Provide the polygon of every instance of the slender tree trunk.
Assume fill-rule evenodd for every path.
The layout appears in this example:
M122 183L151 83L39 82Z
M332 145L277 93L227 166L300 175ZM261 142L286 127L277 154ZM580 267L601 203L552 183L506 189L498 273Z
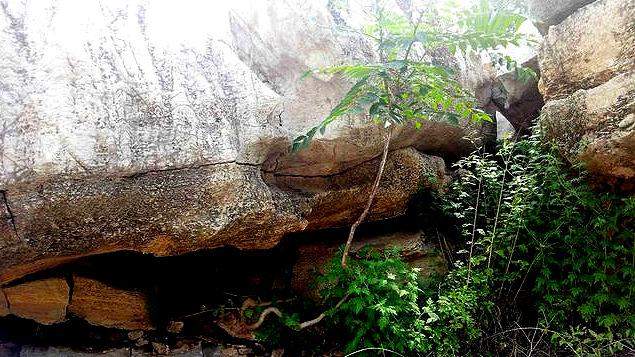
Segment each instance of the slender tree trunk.
M384 145L382 156L376 177L371 190L365 209L351 227L345 247L342 256L341 264L343 268L346 268L347 259L354 236L357 228L365 219L369 212L377 192L379 185L385 166L389 149L389 145L391 140L393 128L391 126L387 132Z

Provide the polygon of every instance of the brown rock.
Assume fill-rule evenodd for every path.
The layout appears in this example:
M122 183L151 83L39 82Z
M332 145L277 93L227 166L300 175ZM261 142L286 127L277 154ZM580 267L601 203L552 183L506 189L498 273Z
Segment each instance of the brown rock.
M590 89L608 81L616 75L635 69L635 2L620 0L599 0L580 9L558 25L550 27L540 50L539 59L541 73L540 88L545 100L562 98L580 89Z
M170 321L166 329L169 332L175 334L181 333L184 327L184 323L181 321Z
M69 298L69 287L65 279L59 278L48 278L50 279L37 280L20 284L15 286L3 288L9 305L10 313L17 316L34 320L40 323L48 325L64 321Z
M96 280L84 277L74 276L73 280L74 286L71 300L68 311L84 319L93 325L130 330L150 330L154 329L151 319L147 299L143 293L115 288Z
M2 288L0 288L0 317L8 315L10 313L9 308L8 302L5 294Z
M256 338L254 331L248 327L248 322L245 321L241 311L235 310L227 310L215 323L229 335L235 338L243 339L248 340L255 340Z
M351 254L366 246L381 250L393 247L400 248L402 258L412 266L421 269L420 274L424 277L443 273L447 271L446 261L441 253L437 251L435 245L428 242L422 232L393 232L376 236L358 235L351 248ZM297 260L293 267L292 280L292 288L299 293L312 295L315 293L310 290L313 280L325 263L333 257L339 248L345 241L346 237L342 235L341 240L302 245L298 249Z
M142 330L133 330L135 331L130 331L127 335L127 336L130 340L135 341L140 339L143 337L144 337L145 332Z
M161 256L181 254L197 250L229 246L247 249L270 249L289 233L347 225L353 223L363 206L380 160L376 158L335 175L311 177L288 176L275 173L263 174L258 167L231 163L197 168L150 173L130 178L99 181L62 181L37 184L39 188L25 187L7 195L14 215L22 224L18 225L19 236L30 239L10 244L0 251L0 283L83 256L121 250L139 251ZM390 155L384 178L369 218L373 220L396 216L405 212L409 200L420 188L439 189L446 180L444 162L438 157L421 154L414 148L393 151Z
M573 163L582 162L593 174L615 181L625 182L635 180L635 71L616 77L604 84L589 90L581 90L564 99L549 101L542 110L541 122L546 138L556 143L562 155Z
M169 354L170 350L169 346L165 344L157 342L152 342L151 344L155 353L159 355L165 355Z

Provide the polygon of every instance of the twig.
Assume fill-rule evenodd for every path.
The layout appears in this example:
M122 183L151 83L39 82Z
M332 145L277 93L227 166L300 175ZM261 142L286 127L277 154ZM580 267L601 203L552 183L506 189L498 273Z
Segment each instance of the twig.
M314 325L318 323L323 320L326 316L326 312L324 312L314 319L301 323L299 327L300 330ZM349 295L347 294L338 302L332 310L337 310L347 299Z
M274 307L269 307L261 313L257 322L253 324L247 326L246 325L247 329L254 330L259 328L264 322L267 316L271 314L274 314L280 318L282 318L282 312L278 308ZM326 313L330 310L327 310L315 318L304 322L300 323L297 330L301 330L319 323L326 317ZM348 299L349 295L347 293L331 310L336 310Z
M371 347L367 347L369 348L364 348L353 352L346 355L343 357L347 357L355 355L359 353L366 352L364 351L378 350L382 352L388 352L392 353L396 355L405 357L405 356L395 351L389 349L383 348Z
M481 173L479 179L477 194L477 197L475 205L473 224L470 244L470 248L468 260L468 273L466 285L469 285L471 276L471 268L474 243L475 237L477 220L478 216L478 212L482 187L483 177L483 173ZM482 151L483 149L482 157L484 156L484 152L485 148L483 146Z
M259 317L258 321L256 323L247 326L248 329L253 330L258 329L264 322L264 321L268 315L272 313L276 315L280 318L282 317L282 313L278 308L274 307L269 307L263 311Z

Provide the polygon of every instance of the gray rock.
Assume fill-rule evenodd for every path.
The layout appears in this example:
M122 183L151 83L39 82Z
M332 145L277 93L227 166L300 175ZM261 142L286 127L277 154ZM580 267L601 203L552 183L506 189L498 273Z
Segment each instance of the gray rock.
M522 79L513 71L497 76L492 95L492 101L496 108L513 127L515 131L524 134L529 133L530 129L535 123L544 104L543 98L539 91L537 80L532 78ZM539 71L537 58L535 57L522 64L523 67L531 69L539 75Z
M541 78L539 85L540 90L546 100L562 98L580 89L590 89L608 81L617 75L635 69L635 1L613 0L599 0L581 9L558 25L551 27L540 48L539 59Z
M363 7L336 14L322 2L284 1L195 2L184 5L142 0L118 2L43 0L35 6L16 0L0 2L0 123L0 195L2 214L9 218L0 222L0 284L84 256L122 250L169 255L222 246L261 249L272 247L287 233L349 224L363 201L372 171L362 178L350 173L376 159L382 150L383 130L356 117L337 122L307 150L291 155L288 150L291 139L321 121L351 85L347 80L328 76L299 80L306 69L377 57L365 37L336 29L341 25L355 25ZM467 123L457 127L439 123L427 123L421 131L403 127L395 131L392 150L412 148L454 159L469 152L480 139L481 126ZM393 166L409 168L403 179L391 178L396 185L383 189L371 220L402 214L410 197L417 189L424 166L438 159L412 153L393 157L407 161ZM463 73L459 78L478 94L480 102L489 102L490 73L471 59L454 63ZM310 189L293 186L305 178L315 181Z
M610 182L617 180L635 182L635 126L619 126L623 122L635 116L635 72L630 72L618 76L604 84L592 89L579 91L564 99L549 101L544 107L541 118L541 123L547 138L555 142L564 156L572 163L582 162L592 173L605 178Z
M85 352L75 351L69 348L57 347L45 347L23 346L19 355L21 357L92 357L96 356L107 357L129 357L131 352L127 349L118 349L99 352Z
M537 22L542 23L548 26L555 25L561 22L580 8L596 0L529 0L527 4L528 6L531 19Z

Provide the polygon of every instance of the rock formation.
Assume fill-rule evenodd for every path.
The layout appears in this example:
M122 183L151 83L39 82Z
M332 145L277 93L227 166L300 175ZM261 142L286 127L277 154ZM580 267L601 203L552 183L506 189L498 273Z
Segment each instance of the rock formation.
M561 22L567 17L581 7L594 1L595 0L529 0L527 3L531 17L541 28L548 28L549 26L557 24Z
M558 146L562 154L573 163L582 162L593 173L611 182L622 183L629 188L635 178L635 127L633 121L635 107L635 2L618 0L599 0L578 9L561 22L550 27L540 50L539 59L541 74L540 89L547 102L542 112L541 124L548 139L552 139ZM577 2L582 5L588 2Z
M185 10L174 4L150 1L115 2L44 0L37 4L0 0L0 211L4 219L0 222L0 316L13 315L49 325L77 317L99 326L132 330L155 329L148 294L78 274L37 276L30 275L87 257L124 250L164 257L229 246L246 250L274 248L285 236L349 226L361 212L378 165L383 130L354 116L336 123L305 151L289 153L290 140L322 120L352 84L335 76L299 79L307 69L377 57L374 49L360 35L336 30L341 25L357 25L359 8L343 12L322 3L290 0L283 7L260 1L199 3ZM536 21L540 22L546 35L534 68L541 72L540 93L535 82L521 83L510 73L495 79L491 69L474 59L444 59L459 72L460 81L473 92L482 108L501 111L517 131L527 132L546 98L540 121L547 138L554 140L567 160L584 162L591 171L618 183L635 180L635 2L619 0L532 0L529 4ZM384 176L368 220L380 220L404 215L413 196L422 191L440 191L449 180L445 164L470 152L492 128L472 123L450 124L427 122L420 131L410 127L396 128ZM405 258L428 274L444 271L445 260L418 231L366 236L363 244L403 246ZM305 293L313 269L334 254L339 241L317 242L300 246L291 276L294 289Z
M308 149L295 155L288 152L290 140L321 120L351 84L336 77L299 79L307 69L376 56L362 36L335 30L337 23L354 17L337 14L320 4L293 0L279 7L270 2L240 2L183 10L180 6L141 1L122 3L50 1L32 7L17 1L0 1L0 76L4 95L0 96L1 139L0 144L0 187L4 219L0 224L0 284L80 257L123 250L170 255L223 246L263 249L272 247L289 233L350 224L362 204L381 145L382 132L372 125L362 125L358 117L338 123ZM420 132L408 127L396 132L387 180L392 190L381 192L370 216L375 220L402 214L411 195L421 187L437 187L428 178L444 182L443 160L430 154L452 159L469 152L474 145L465 136L479 140L480 127L466 122L461 127L429 122ZM490 80L483 70L461 78L476 89ZM165 23L174 23L174 28L166 30Z
M9 313L21 317L34 320L44 324L50 324L62 322L66 319L66 313L69 297L69 287L65 279L57 278L50 278L20 284L15 286L7 287L2 289L7 300Z
M72 295L68 308L69 312L84 319L93 325L131 330L148 330L154 328L150 316L150 307L145 294L124 289L120 289L109 286L97 280L74 275Z
M542 96L538 89L537 80L532 78L521 79L514 70L503 74L497 77L492 90L492 102L498 110L513 127L516 132L522 135L528 134L539 116L544 103ZM541 74L535 57L521 65L524 67L531 68L537 75Z
M376 57L375 51L363 36L337 29L342 25L358 26L360 8L343 12L320 3L295 0L280 4L258 1L199 3L186 7L143 0L120 3L49 0L33 5L18 1L0 0L0 211L4 219L0 222L0 316L11 314L49 325L76 317L98 326L135 330L155 329L146 294L71 272L42 278L31 274L55 268L84 257L122 251L168 256L228 246L244 249L270 249L291 233L349 226L361 212L376 171L382 146L383 130L354 116L336 123L307 149L293 155L288 149L292 139L323 119L352 84L333 75L299 80L305 70ZM470 152L491 128L465 122L457 126L429 121L419 131L409 127L395 129L384 176L368 220L386 219L404 214L412 197L422 190L440 191L447 182L446 163ZM442 58L458 71L460 81L474 92L483 107L490 102L493 73L477 59ZM437 269L438 255L418 259L432 271Z

